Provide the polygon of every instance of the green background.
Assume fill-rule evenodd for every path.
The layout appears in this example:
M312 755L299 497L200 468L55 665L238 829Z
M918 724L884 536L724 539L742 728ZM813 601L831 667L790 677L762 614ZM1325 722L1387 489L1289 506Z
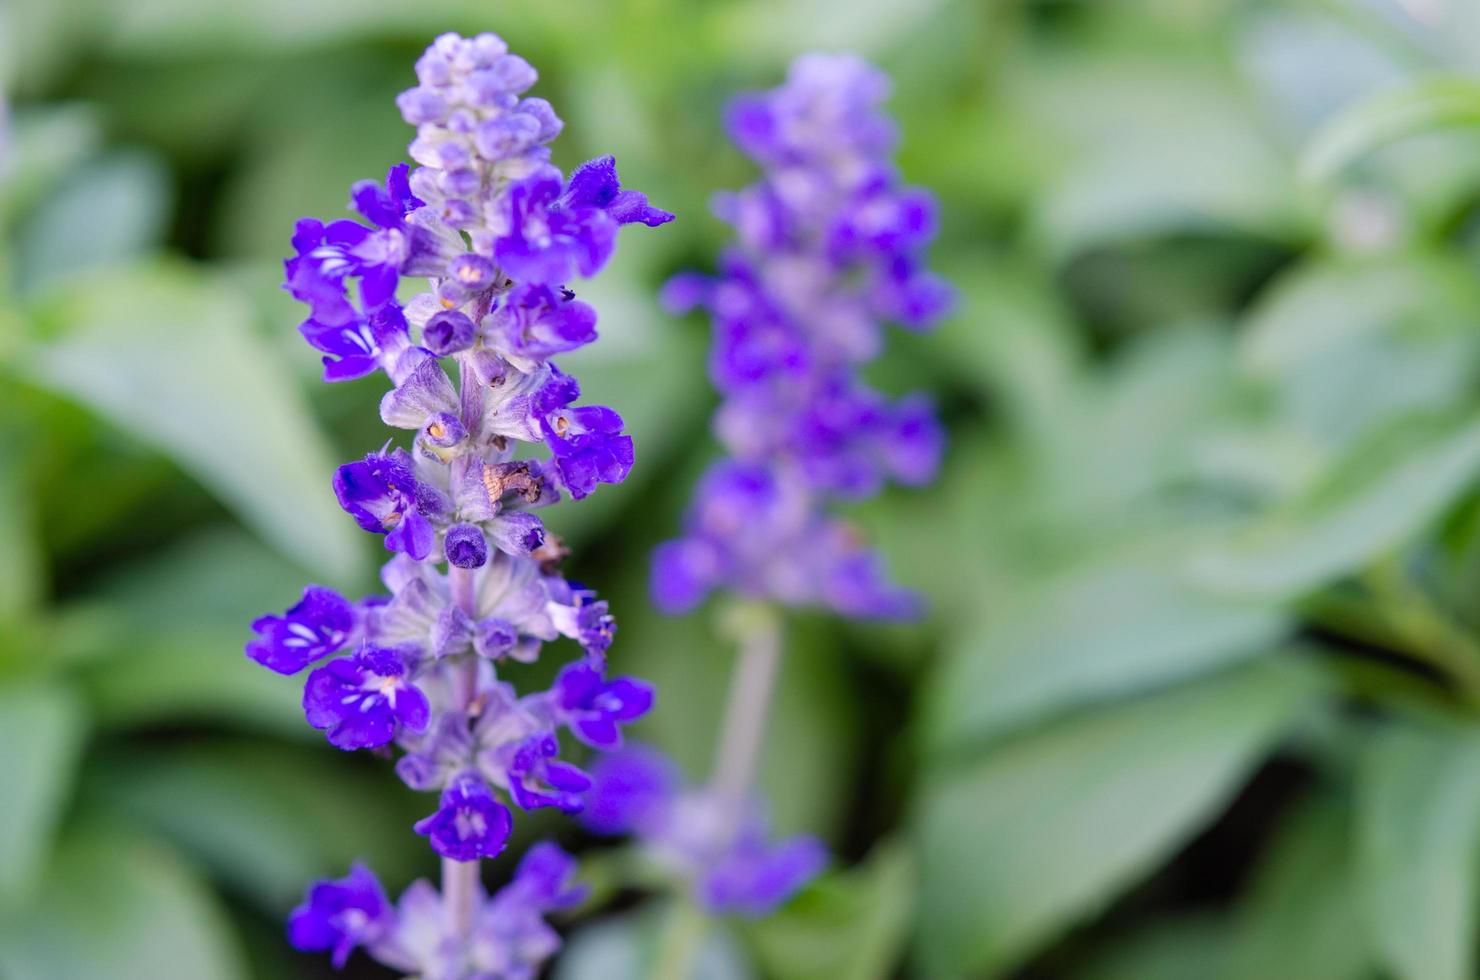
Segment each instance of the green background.
M613 663L660 684L659 708L640 730L698 778L706 771L731 659L718 608L664 620L646 606L647 562L710 457L705 323L661 314L655 289L672 271L708 267L725 237L707 198L755 177L717 124L729 93L778 84L792 55L813 48L860 50L893 75L904 175L940 194L944 227L932 261L961 291L959 310L930 336L896 334L870 378L886 391L931 390L951 431L942 479L848 510L932 607L921 625L885 628L793 615L763 780L780 829L823 834L839 858L832 872L771 920L712 928L701 971L708 978L1016 977L1079 980L1468 980L1475 977L1480 774L1480 8L1463 0L747 0L547 0L521 3L337 0L3 0L0 45L11 122L0 160L0 969L2 980L229 980L329 976L326 962L289 951L280 923L308 880L365 858L394 890L436 866L408 825L430 808L374 757L340 755L302 724L296 686L241 657L251 618L289 605L306 580L366 591L383 551L334 506L330 470L387 438L373 408L383 381L324 386L278 278L294 218L337 215L351 181L382 174L411 136L392 105L422 47L441 30L496 30L535 65L567 127L554 152L563 167L612 151L625 181L681 216L673 226L627 231L610 270L582 292L602 313L602 343L569 359L591 398L625 414L639 452L632 478L550 518L576 549L569 571L608 595L621 625ZM560 980L636 978L666 897L618 848L583 838L568 820L521 821L582 852L599 898L572 920ZM357 957L346 976L383 976Z

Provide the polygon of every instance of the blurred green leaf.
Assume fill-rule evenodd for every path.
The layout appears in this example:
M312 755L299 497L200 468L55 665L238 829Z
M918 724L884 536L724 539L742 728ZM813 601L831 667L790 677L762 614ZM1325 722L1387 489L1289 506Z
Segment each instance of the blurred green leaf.
M1388 427L1353 448L1346 458L1306 493L1280 507L1222 545L1210 546L1193 564L1198 581L1223 594L1274 598L1294 597L1353 572L1398 547L1432 523L1472 484L1480 467L1480 418L1470 415L1454 418L1412 418Z
M1373 974L1370 956L1363 934L1352 863L1351 817L1343 800L1320 800L1304 805L1282 823L1271 852L1267 855L1237 913L1229 964L1219 976L1228 980L1264 980L1275 977L1298 977L1302 980L1363 980Z
M17 276L21 292L33 292L45 285L82 273L135 260L158 245L169 217L171 189L164 165L156 156L140 151L117 151L95 159L73 170L28 217L18 243Z
M881 980L892 975L903 947L915 902L915 879L912 854L899 842L885 841L877 845L865 863L853 869L823 876L774 914L753 924L747 931L766 976L775 980Z
M94 775L89 802L110 814L136 820L193 857L234 889L244 892L275 918L288 910L314 877L341 875L353 860L367 861L388 883L405 879L416 869L421 852L407 846L411 815L402 807L388 806L384 784L388 771L350 769L337 754L313 750L302 752L256 742L223 740L160 753L113 756Z
M21 368L35 381L92 408L133 435L180 462L268 540L306 566L340 582L359 566L360 533L336 506L329 484L335 462L302 396L285 377L284 367L262 346L246 319L243 299L217 279L173 266L127 270L92 279L86 288L55 299L44 315L61 333L25 354Z
M1046 253L1056 261L1095 246L1149 236L1189 231L1296 237L1305 224L1289 166L1276 143L1263 133L1252 104L1237 84L1216 68L1147 43L1134 52L1088 50L1072 61L1050 52L1028 61L1016 83L1021 98L1048 132L1057 131L1067 148L1059 177L1034 203L1033 230Z
M101 139L100 127L94 110L82 105L52 104L43 109L28 108L14 112L7 135L10 141L4 167L0 169L0 218L7 223L36 202L76 165L94 151Z
M1240 360L1254 378L1273 384L1279 423L1306 437L1312 455L1340 450L1385 423L1415 410L1447 410L1472 391L1480 370L1480 341L1471 326L1480 315L1480 292L1468 263L1433 254L1406 254L1398 258L1305 265L1279 279L1259 300L1241 336Z
M239 980L245 976L242 961L223 912L203 882L170 851L123 834L92 831L65 840L48 872L45 887L32 904L0 919L0 971L10 980Z
M1399 980L1464 980L1476 976L1476 860L1480 845L1480 733L1470 729L1430 731L1390 726L1379 733L1360 770L1358 817L1358 865L1366 932L1375 938L1375 947L1387 969Z
M931 744L938 749L989 740L1044 717L1082 705L1173 683L1270 650L1289 627L1282 611L1260 604L1231 602L1197 587L1179 570L1176 552L1143 549L1142 553L1114 553L1048 581L1020 608L992 608L970 616L928 687L925 716Z
M55 686L35 686L24 682L0 688L0 773L4 773L4 804L0 808L0 900L12 900L26 893L35 882L48 857L55 824L72 786L85 734L86 720L83 710L69 690Z
M1377 94L1352 105L1318 130L1302 153L1299 168L1302 178L1314 181L1328 180L1353 163L1378 148L1413 134L1434 128L1480 126L1480 82L1470 76L1422 78L1402 88Z
M294 738L308 738L300 704L302 680L279 676L246 659L242 652L253 618L290 605L301 593L303 572L239 530L201 534L157 555L123 566L67 608L66 621L78 623L78 648L67 652L80 666L78 677L88 693L100 724L116 727L187 721L237 725Z
M1228 959L1228 926L1222 917L1201 913L1160 917L1156 922L1115 941L1111 948L1094 958L1087 967L1073 974L1073 980L1188 980L1195 977L1221 976L1224 962Z
M1218 812L1312 693L1309 675L1288 662L1259 663L1173 690L1087 713L999 746L968 766L938 773L924 789L915 814L921 858L922 894L917 951L926 975L941 979L1004 973L1069 926L1097 912L1176 849Z
M46 589L47 570L36 524L35 508L29 497L25 468L20 462L25 442L9 427L0 423L0 455L14 462L0 468L0 541L5 543L0 549L0 623L12 621L37 604ZM0 408L10 420L18 418L19 412L11 400L0 394Z

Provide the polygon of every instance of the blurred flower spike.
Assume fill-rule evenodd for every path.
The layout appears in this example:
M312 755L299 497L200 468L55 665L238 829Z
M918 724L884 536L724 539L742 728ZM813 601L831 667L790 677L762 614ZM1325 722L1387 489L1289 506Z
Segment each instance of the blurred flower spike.
M924 266L923 254L936 232L936 204L928 191L903 186L889 158L896 140L894 123L878 108L889 92L888 77L855 56L814 54L798 58L781 88L735 99L726 118L732 140L765 169L761 180L741 191L719 195L714 208L735 230L735 243L721 256L717 275L682 274L668 283L664 301L673 312L703 307L714 322L710 377L724 398L713 427L727 454L701 481L679 538L657 549L651 591L658 606L674 614L691 610L716 589L789 607L818 606L854 618L905 619L921 612L918 598L887 581L881 562L848 526L826 512L830 500L862 500L892 481L916 487L934 479L945 439L928 400L917 394L894 401L863 384L858 371L882 351L884 324L893 321L914 332L929 329L953 304L951 287Z

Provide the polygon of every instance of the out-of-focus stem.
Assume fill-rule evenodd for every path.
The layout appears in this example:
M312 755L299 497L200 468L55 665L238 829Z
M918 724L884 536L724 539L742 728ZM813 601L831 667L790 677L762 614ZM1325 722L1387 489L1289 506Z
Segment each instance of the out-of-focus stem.
M781 654L781 625L777 613L769 606L749 605L737 609L727 624L740 645L731 678L728 700L717 746L711 788L718 801L724 836L736 833L749 803L763 747ZM652 974L653 980L691 980L694 962L700 949L706 921L702 911L689 896L678 899L661 936Z
M445 915L451 931L456 936L466 936L470 930L478 899L481 861L476 860L465 862L444 858L442 862L442 891ZM465 657L466 662L449 664L451 701L461 710L467 710L475 696L477 663L470 657ZM475 611L473 570L448 565L450 595L458 608L471 617Z
M712 787L731 819L743 810L750 796L765 739L768 719L781 653L781 634L778 616L770 607L755 605L738 609L732 624L739 643L739 652L733 669L728 701L715 758Z
M705 919L700 909L687 896L679 896L668 912L651 973L652 980L692 980L692 969L700 949L705 929Z

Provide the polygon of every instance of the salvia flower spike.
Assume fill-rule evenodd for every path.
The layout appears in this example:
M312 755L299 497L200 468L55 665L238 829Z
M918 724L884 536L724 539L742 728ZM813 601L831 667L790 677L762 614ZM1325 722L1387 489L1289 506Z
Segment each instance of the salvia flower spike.
M435 809L413 827L443 859L442 889L419 880L393 904L370 869L357 864L345 878L314 883L290 919L289 938L299 949L329 952L337 967L358 947L388 966L430 980L497 980L533 977L560 944L544 916L581 900L573 859L548 843L530 849L503 890L484 894L477 863L505 850L518 811L547 807L579 812L593 783L583 770L561 758L560 732L603 751L620 747L623 726L649 710L654 691L639 679L608 676L606 656L616 628L605 602L558 571L566 550L543 526L540 509L624 480L633 463L633 445L614 409L580 404L580 385L551 359L597 340L597 312L578 298L579 281L602 270L624 224L662 225L674 217L620 184L612 156L591 160L566 177L550 163L548 146L563 126L548 101L525 95L537 73L496 35L439 36L415 65L418 83L396 100L404 118L417 129L408 152L417 165L395 164L382 182L361 181L349 193L356 219L298 221L284 287L309 308L299 332L323 357L325 381L336 382L382 372L391 385L378 406L384 423L410 433L406 447L385 446L338 468L331 486L346 514L393 552L380 574L388 593L353 601L313 584L288 611L256 620L246 655L282 675L307 671L302 700L307 721L340 749L398 754L395 771L411 787L434 795ZM563 637L577 653L548 690L518 691L503 675ZM403 304L406 280L420 280L424 287Z
M889 91L888 77L855 56L814 54L797 59L782 87L736 99L726 117L731 139L764 170L756 184L716 199L716 210L736 231L715 275L683 274L670 281L663 297L671 311L705 308L713 322L710 375L723 400L712 425L727 454L701 479L680 538L661 545L654 556L652 596L667 613L688 612L717 590L742 599L734 628L741 647L711 784L697 789L680 785L668 764L644 751L627 750L596 767L594 802L585 819L594 831L636 834L648 851L690 883L691 899L706 912L764 915L815 876L825 862L820 843L808 837L768 844L764 820L751 792L780 654L779 608L814 607L859 619L908 619L921 611L920 597L888 581L881 561L856 531L829 511L833 503L875 496L888 482L922 486L935 476L945 439L928 400L918 394L893 400L862 383L860 369L880 354L888 322L916 332L928 329L950 309L953 291L924 265L924 252L935 235L936 207L932 194L903 185L889 158L897 138L893 122L879 108ZM665 959L664 978L684 975L687 959L680 953Z
M683 274L668 283L664 297L671 310L704 307L714 322L710 374L723 399L713 427L728 454L703 477L679 538L660 547L654 558L653 599L668 612L686 612L716 589L787 607L816 606L853 618L900 619L918 614L920 599L886 580L881 562L853 529L828 513L829 502L871 497L890 481L914 486L931 482L945 441L928 400L917 394L893 401L860 381L860 368L880 353L887 322L916 331L928 329L952 304L952 290L922 262L936 230L936 202L926 190L902 186L889 157L895 141L894 124L878 107L889 91L888 77L855 56L813 54L798 58L781 88L736 99L728 112L729 135L765 172L757 184L717 198L716 211L736 228L736 242L722 255L718 275Z

